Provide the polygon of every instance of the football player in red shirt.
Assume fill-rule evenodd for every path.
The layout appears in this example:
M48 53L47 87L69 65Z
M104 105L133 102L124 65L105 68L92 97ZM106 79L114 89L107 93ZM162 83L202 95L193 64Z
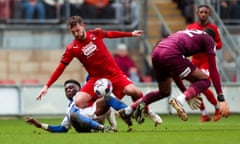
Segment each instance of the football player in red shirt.
M131 96L132 100L135 101L139 98L143 96L143 93L126 77L117 65L113 58L111 54L104 43L103 39L106 38L136 37L142 36L143 32L142 30L135 30L132 32L108 31L105 31L100 28L95 29L87 31L85 30L86 26L80 16L73 16L68 19L67 25L70 31L74 37L74 39L71 43L67 45L65 50L59 63L55 70L50 77L48 81L42 89L36 99L39 100L47 93L48 89L60 76L63 72L67 65L75 58L79 60L90 76L89 79L76 96L75 101L76 106L80 108L84 108L92 104L92 102L99 98L94 92L93 88L95 81L101 78L105 78L109 79L112 83L113 89L113 93L118 99L122 99L126 95ZM157 115L151 111L147 112L155 123L161 122L161 118Z
M187 28L190 29L194 29L203 30L208 27L214 30L215 34L214 40L216 45L216 49L218 50L222 48L222 42L220 36L219 31L217 26L209 22L209 17L211 13L211 10L209 6L207 5L200 5L199 7L198 5L197 13L198 21L188 25ZM199 68L206 74L209 75L209 67L207 54L203 53L198 53L200 54L193 55L192 58L192 63L196 65ZM219 109L219 105L213 93L210 89L208 89L202 93L207 97L207 99L215 108L214 121L218 121L221 117L221 115ZM200 121L202 122L206 122L211 120L211 118L205 108L203 101L202 102L200 108L202 115Z

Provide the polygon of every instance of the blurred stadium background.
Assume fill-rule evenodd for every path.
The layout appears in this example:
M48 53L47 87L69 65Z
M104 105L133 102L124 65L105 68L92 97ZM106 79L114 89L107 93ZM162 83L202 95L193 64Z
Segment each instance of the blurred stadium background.
M64 114L67 101L64 95L63 82L68 79L75 79L83 83L86 75L85 70L80 66L78 61L74 60L65 71L62 76L52 87L46 97L39 102L35 101L35 97L38 93L59 61L65 46L73 39L66 26L66 21L69 16L75 14L72 7L81 5L82 0L77 1L71 0L40 0L46 8L46 17L40 20L35 13L33 18L29 20L25 20L24 9L20 6L26 1L22 0L2 0L0 3L0 105L0 116L42 115L58 115ZM126 43L132 57L145 77L151 79L137 84L144 92L156 88L151 66L150 57L152 49L157 42L166 36L172 33L185 28L188 23L195 21L195 13L196 7L200 4L207 4L211 6L212 10L211 21L218 25L223 43L223 49L217 52L217 56L218 66L224 87L224 92L229 103L231 111L236 113L240 113L240 106L238 103L240 99L238 95L240 90L240 49L239 45L240 41L240 0L225 0L229 5L227 12L222 5L222 1L214 0L130 0L131 6L126 9L121 2L126 0L111 0L109 6L113 13L108 17L95 18L83 16L87 25L87 29L98 27L109 30L116 30L131 31L135 29L142 29L146 32L142 38L124 38L111 40L107 39L105 41L110 51L114 54L117 44L122 43ZM158 102L151 105L156 112L161 113L168 113L173 111L168 107L167 100ZM180 93L174 85L172 97ZM214 109L209 105L206 105L211 113ZM187 112L198 113L198 111L192 111L188 108ZM55 2L59 4L56 8L51 2ZM131 101L127 98L123 98L126 103ZM51 11L54 15L49 14Z

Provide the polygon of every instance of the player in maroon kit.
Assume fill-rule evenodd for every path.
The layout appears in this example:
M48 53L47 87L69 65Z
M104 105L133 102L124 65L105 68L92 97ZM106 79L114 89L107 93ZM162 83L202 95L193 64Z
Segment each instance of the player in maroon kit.
M118 99L122 99L126 95L131 96L132 100L135 101L144 95L123 73L117 65L112 56L106 47L103 41L104 38L109 38L132 37L138 37L143 34L143 30L135 30L132 32L108 31L105 31L99 28L92 30L86 32L85 28L86 26L80 16L73 16L68 19L67 25L69 29L74 37L74 40L69 44L68 44L59 64L55 70L50 77L48 81L42 89L36 99L39 100L47 93L48 89L60 76L64 70L67 65L71 62L73 58L77 58L82 64L90 76L89 79L76 96L75 101L76 106L80 108L84 108L90 105L94 101L99 98L94 92L93 88L95 81L101 78L105 78L109 79L112 83L113 89L113 93ZM147 111L149 115L155 123L161 123L161 118L157 115L151 111ZM129 117L125 117L125 119L129 119Z
M217 50L222 48L222 41L221 41L219 32L217 26L209 22L209 17L211 13L211 10L209 6L207 5L200 5L199 7L198 5L197 13L198 21L187 26L188 29L194 29L203 30L206 28L211 28L215 33L214 42L215 40L216 48ZM209 75L209 71L208 58L207 54L203 53L198 53L200 54L193 55L192 58L192 63L196 65L199 68L206 74ZM221 117L220 111L219 108L219 103L218 103L216 98L213 93L210 89L208 89L202 93L207 97L207 99L215 108L214 121L218 121ZM201 122L206 122L211 120L211 118L208 114L206 110L203 102L201 98L201 102L202 101L200 108L202 114L201 118Z
M210 84L210 81L207 75L204 73L186 58L198 53L203 52L207 54L209 66L210 76L217 94L218 94L218 100L220 103L220 111L223 117L228 117L230 113L222 91L221 82L219 78L219 75L216 64L215 51L215 43L210 35L214 36L214 31L209 28L205 30L206 32L198 30L187 30L179 31L169 36L158 43L154 49L152 53L152 60L153 66L158 84L159 90L150 92L136 102L124 109L126 110L130 107L135 110L131 112L138 122L140 122L144 119L143 115L144 107L156 101L170 96L171 92L171 87L172 77L178 77L174 79L177 84L181 84L181 79L185 79L192 83L190 85L184 92L184 93L175 98L171 98L169 102L178 113L182 120L186 121L188 117L183 107L183 104L193 99L202 92L209 88Z

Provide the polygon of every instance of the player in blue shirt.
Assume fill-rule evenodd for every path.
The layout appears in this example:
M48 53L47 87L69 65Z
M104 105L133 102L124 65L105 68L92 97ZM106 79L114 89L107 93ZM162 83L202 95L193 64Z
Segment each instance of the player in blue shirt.
M72 80L67 80L64 84L65 92L67 99L68 97L69 103L66 114L60 125L58 125L54 126L39 122L38 120L32 117L26 117L26 122L33 125L38 128L41 128L50 132L57 132L55 133L67 132L70 128L71 124L74 127L77 132L82 132L101 131L106 132L112 131L116 131L116 122L114 115L110 109L106 114L105 114L99 118L98 116L98 122L92 119L96 118L95 117L96 104L93 104L93 106L87 108L81 109L77 108L74 104L74 97L79 90L80 90L81 86L78 81ZM100 122L104 122L105 117L108 117L111 125L111 127L104 126L103 124L99 123ZM126 107L126 105L120 102L115 105L117 105L121 107L119 108ZM111 101L112 104L115 100L117 101L114 97L107 99L107 101Z

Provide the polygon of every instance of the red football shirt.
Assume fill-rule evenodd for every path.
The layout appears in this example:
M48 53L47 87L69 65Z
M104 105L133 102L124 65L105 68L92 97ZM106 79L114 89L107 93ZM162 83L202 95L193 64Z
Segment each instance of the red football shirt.
M104 43L103 39L106 38L110 38L131 37L133 33L129 32L109 31L104 31L100 29L97 30L91 30L86 33L86 39L82 41L81 42L75 39L71 43L66 46L66 49L64 53L58 66L51 76L46 85L49 87L55 82L62 73L67 65L71 62L73 58L77 58L82 64L91 77L110 77L116 74L123 73L117 65L109 51Z
M194 29L203 30L208 27L212 29L213 31L214 29L215 34L216 34L214 39L216 43L216 49L221 49L222 47L222 42L221 40L219 31L217 26L211 23L207 23L206 25L200 25L196 22L191 24L190 24L186 27L189 29ZM192 61L197 67L205 69L209 69L208 66L208 58L206 54L202 53L198 54L192 56Z

